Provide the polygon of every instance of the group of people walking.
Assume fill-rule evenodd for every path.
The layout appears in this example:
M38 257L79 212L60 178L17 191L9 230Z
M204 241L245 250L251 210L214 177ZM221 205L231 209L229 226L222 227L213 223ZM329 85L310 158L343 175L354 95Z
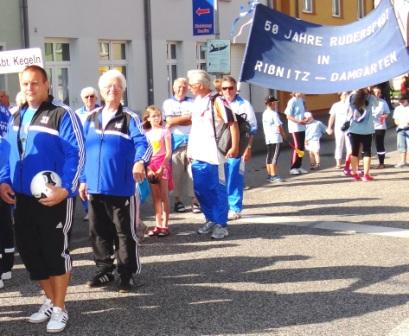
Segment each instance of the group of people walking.
M196 233L216 239L223 239L229 235L228 220L239 219L242 215L245 165L252 156L253 137L257 130L256 116L250 103L238 94L236 80L231 75L220 78L217 92L211 89L211 77L204 70L190 70L185 78L177 78L173 84L174 96L164 101L162 106L152 105L145 109L142 118L122 104L126 83L125 77L118 70L109 70L100 76L97 90L90 86L80 91L84 106L75 112L49 95L49 83L46 72L40 66L29 66L21 73L20 82L25 101L12 115L0 104L0 208L2 216L0 247L0 288L4 286L3 281L11 278L14 249L11 224L12 210L14 206L14 227L16 244L22 260L32 280L37 281L44 292L45 298L38 311L29 316L30 323L47 322L47 332L59 332L65 329L68 319L65 298L72 271L72 262L69 250L70 234L73 222L75 196L79 194L89 221L89 236L96 268L95 275L86 283L91 287L104 286L112 282L118 274L118 291L124 293L131 290L141 266L138 246L145 233L151 237L164 237L171 234L169 192L173 190L175 212L185 212L190 207L193 213L203 213L205 220ZM290 174L300 174L308 172L301 167L304 148L310 152L311 169L319 169L319 140L323 133L335 132L336 146L335 156L337 167L342 167L342 146L349 143L345 171L357 180L373 180L369 173L371 138L375 132L380 169L384 163L385 151L383 144L385 118L389 113L375 88L372 96L365 88L352 94L342 93L340 101L331 108L328 127L315 120L307 110L301 93L295 93L288 103L284 113L287 117L292 149ZM282 143L287 137L277 110L277 99L270 94L265 100L266 109L263 114L263 126L267 148L266 165L269 183L282 182L277 165ZM53 171L61 177L62 185L47 185L51 191L46 197L38 199L31 196L30 185L33 178L39 171ZM155 215L155 226L146 232L139 215L140 203L139 186L149 181ZM408 151L409 114L406 110L409 98L402 99L394 115L401 139L397 146ZM249 126L249 136L244 148L239 152L241 117ZM222 130L228 130L229 142L224 153L220 148L220 136ZM364 172L362 177L358 171L358 161L363 151ZM402 155L402 164L406 164L406 155ZM101 107L97 103L99 94L102 102ZM189 88L193 98L187 96Z
M327 127L320 121L314 119L313 115L307 111L302 93L294 93L286 106L284 113L288 121L288 131L291 137L290 147L292 147L290 175L296 175L308 172L302 166L302 159L306 149L309 153L311 170L320 168L320 139L324 133L335 136L335 151L334 155L337 168L343 169L344 175L350 176L357 181L372 181L374 177L370 174L371 160L371 147L374 140L379 163L376 168L381 169L385 168L385 158L386 152L384 142L387 125L387 119L391 114L388 103L381 96L382 92L379 86L360 89L353 92L344 92L340 93L338 102L334 103L330 109ZM277 105L275 97L270 96L266 98L266 109L263 115L263 124L267 148L266 168L269 182L283 182L282 178L277 175L277 161L280 151L279 145L287 138L280 119L276 110ZM408 133L409 127L409 113L408 109L409 96L403 94L399 99L399 105L394 109L393 120L397 128L397 147L400 154L400 162L395 165L400 168L407 164L406 154L409 149ZM359 170L359 161L362 157L363 169ZM345 163L342 162L345 155Z

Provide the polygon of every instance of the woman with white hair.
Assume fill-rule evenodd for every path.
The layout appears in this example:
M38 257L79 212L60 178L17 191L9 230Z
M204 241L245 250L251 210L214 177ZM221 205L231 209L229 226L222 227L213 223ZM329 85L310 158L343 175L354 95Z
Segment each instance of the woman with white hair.
M204 234L211 233L212 239L221 239L228 236L227 224L228 204L224 172L224 163L227 158L236 157L238 153L239 132L236 120L234 114L224 99L218 96L212 99L210 85L211 81L209 76L204 70L190 70L187 75L190 89L195 98L192 108L192 124L189 139L187 153L188 157L192 160L192 170L194 191L207 222L198 231L199 234ZM216 142L216 130L221 129L224 124L228 124L231 133L232 141L231 147L224 156L218 149Z
M101 95L105 102L104 106L96 109L85 121L84 131L86 154L86 161L79 189L81 199L89 201L89 212L90 238L97 269L95 276L87 283L91 287L103 286L114 280L114 260L112 256L114 249L113 244L115 243L115 251L117 263L117 270L120 277L119 292L127 292L132 288L133 280L133 274L138 274L141 270L139 259L136 230L138 218L137 213L137 201L135 197L135 182L143 181L145 174L145 167L148 163L153 150L147 140L142 129L139 117L121 104L126 85L125 77L118 70L110 70L101 75L98 83Z
M90 86L88 87L84 87L81 91L80 95L84 105L80 108L75 111L75 112L79 117L81 121L81 122L83 126L87 117L95 108L100 107L97 103L98 95L96 89Z

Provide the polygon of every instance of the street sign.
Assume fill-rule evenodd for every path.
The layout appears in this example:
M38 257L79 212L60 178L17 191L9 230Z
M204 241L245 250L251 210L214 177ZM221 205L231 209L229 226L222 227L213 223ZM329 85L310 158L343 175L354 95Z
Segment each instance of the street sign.
M228 74L231 72L230 65L230 40L209 40L207 43L207 72L214 74Z
M193 36L202 35L214 35L214 4L216 0L192 0L193 18Z
M22 49L0 52L0 74L13 73L17 73L23 71L27 66L32 65L37 65L43 67L42 53L40 48L31 48L29 49Z

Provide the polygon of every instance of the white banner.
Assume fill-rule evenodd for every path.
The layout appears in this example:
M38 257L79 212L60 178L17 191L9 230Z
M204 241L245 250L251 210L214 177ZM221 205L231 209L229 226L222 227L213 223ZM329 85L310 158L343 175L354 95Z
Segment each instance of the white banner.
M20 72L30 65L37 65L43 67L42 53L40 48L32 48L28 49L23 49L0 52L0 74L12 73L16 73Z

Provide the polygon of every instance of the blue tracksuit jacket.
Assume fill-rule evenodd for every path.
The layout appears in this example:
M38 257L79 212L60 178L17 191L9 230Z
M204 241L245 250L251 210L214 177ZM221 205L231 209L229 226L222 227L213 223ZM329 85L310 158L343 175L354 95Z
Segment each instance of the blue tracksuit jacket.
M104 130L102 127L102 111L103 107L96 109L86 120L84 126L84 130L86 153L86 161L83 174L81 176L81 181L87 184L88 193L93 194L102 194L116 196L132 196L135 191L135 184L132 173L132 168L135 162L143 160L146 165L149 161L152 154L152 149L146 138L138 116L127 108L120 105L115 115L108 123Z
M20 140L20 129L23 115L29 106L25 105L11 117L5 138L9 144L10 148L9 160L0 170L0 183L5 182L11 184L14 191L31 196L30 183L35 174L43 170L53 170L62 178L62 187L67 189L71 198L76 195L80 173L84 162L84 146L81 126L78 118L70 108L57 102L50 96L48 100L42 103L34 115L28 129L26 144L24 150Z

